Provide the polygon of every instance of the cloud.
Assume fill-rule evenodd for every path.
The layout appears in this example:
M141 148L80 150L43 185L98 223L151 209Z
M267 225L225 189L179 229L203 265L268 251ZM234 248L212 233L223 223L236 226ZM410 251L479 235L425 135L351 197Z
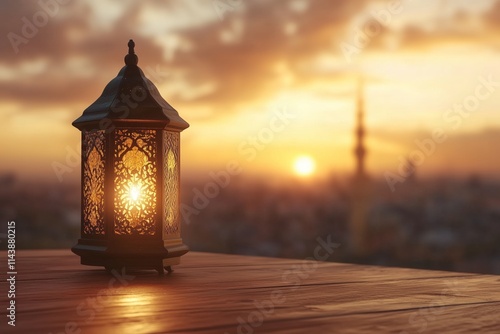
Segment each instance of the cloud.
M23 17L32 22L33 14L42 10L37 2L10 1L2 4L2 13L9 13L1 23L1 31L6 37L0 40L0 78L2 77L1 68L7 68L15 72L16 76L7 80L0 80L0 98L5 101L14 101L23 104L27 109L38 106L47 106L76 104L84 108L94 101L100 94L105 85L115 76L123 65L123 57L127 51L127 41L134 37L141 48L141 63L154 65L164 62L162 48L155 44L151 38L138 36L134 28L140 12L138 4L129 6L111 29L100 29L96 26L91 8L81 3L71 3L59 9L58 14L48 20L47 24L38 28L38 32L31 38L27 38L27 43L18 45L19 51L16 53L7 37L8 33L15 33L23 38ZM22 69L40 61L45 64L44 69L35 73L25 73ZM84 59L79 63L71 64L73 59ZM81 75L86 72L93 74L90 76Z
M418 172L426 175L443 173L445 170L447 175L466 175L474 173L497 177L500 166L500 158L495 152L495 145L491 145L500 141L500 129L495 127L464 133L445 133L446 137L442 143L431 143L432 133L423 131L415 131L403 132L394 130L390 131L386 129L367 129L367 140L377 142L378 146L368 147L368 156L372 163L380 162L382 158L389 171L396 171L402 160L421 151L425 157L422 164L418 167ZM415 143L420 142L420 146Z
M484 2L479 2L476 9L470 4L465 8L453 3L444 3L438 8L439 12L427 11L426 15L431 15L420 20L408 19L403 25L389 25L382 28L381 33L371 39L367 50L394 52L395 51L420 51L425 52L431 48L440 47L447 44L465 44L474 45L481 44L485 45L497 40L497 35L490 30L500 28L500 2L494 2L492 6L484 8ZM408 12L402 11L401 16L411 14ZM373 18L369 18L362 26Z
M484 15L483 18L488 27L497 29L500 28L500 1L496 1L491 7Z
M165 1L139 2L104 0L97 4L73 2L61 6L58 10L28 43L19 45L19 52L15 53L6 35L11 32L22 35L23 19L33 21L33 16L43 10L38 1L6 1L1 3L0 29L5 38L0 39L0 100L22 103L28 109L38 106L53 106L70 105L83 109L97 98L106 84L115 76L122 65L128 39L134 37L140 65L160 88L165 98L174 105L182 108L199 106L212 117L233 114L242 106L257 105L286 89L301 89L345 77L347 71L351 71L338 46L349 35L353 20L361 14L372 1L326 0L304 0L250 1L232 2L234 9L224 12L221 20L212 2L190 0L185 2ZM485 13L471 14L463 10L457 10L439 25L429 26L410 23L397 28L391 26L385 27L363 52L368 54L373 51L390 50L390 42L395 40L400 49L423 49L449 42L478 42L481 30L470 28L470 23L479 17L486 24L495 25L500 14L500 6L498 2ZM326 57L332 64L329 71L317 66L318 59L326 54L334 57ZM45 64L44 71L32 72L22 70L41 60ZM2 79L2 68L15 73L15 78Z

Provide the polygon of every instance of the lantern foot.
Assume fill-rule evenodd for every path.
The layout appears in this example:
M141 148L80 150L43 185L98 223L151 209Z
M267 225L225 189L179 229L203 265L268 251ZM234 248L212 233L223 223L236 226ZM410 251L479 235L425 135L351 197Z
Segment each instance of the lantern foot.
M159 267L155 270L158 272L159 276L164 276L164 269L163 267Z
M162 266L156 269L156 270L160 276L164 276L164 270L168 271L167 272L167 274L171 274L173 271L172 267L170 266Z

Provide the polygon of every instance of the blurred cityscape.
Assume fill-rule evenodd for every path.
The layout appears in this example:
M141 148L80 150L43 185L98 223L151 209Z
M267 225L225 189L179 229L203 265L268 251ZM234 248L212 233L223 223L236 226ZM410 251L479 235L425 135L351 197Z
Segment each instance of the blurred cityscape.
M194 209L183 215L183 238L190 250L279 257L302 258L313 256L317 237L325 238L330 234L332 241L341 244L329 260L334 261L499 274L500 268L500 182L472 176L464 179L440 178L421 180L414 176L392 193L385 180L372 180L367 210L362 253L353 246L352 214L356 199L351 181L343 181L333 177L322 182L307 182L297 179L271 184L267 181L235 178L202 208L198 209L193 205L194 189L203 189L204 183L186 180L183 185L182 204ZM80 213L80 200L79 185L62 184L57 186L44 184L25 184L9 174L0 176L0 220L5 221L16 220L17 249L36 248L70 248L79 237ZM2 224L2 246L5 250L6 224Z
M317 244L317 237L325 238L331 234L331 241L342 244L330 259L334 261L486 273L500 274L500 182L482 180L475 175L463 180L442 178L417 181L414 177L393 193L384 181L373 182L366 217L366 225L362 254L353 246L354 234L352 224L355 196L350 182L342 182L333 178L325 182L311 184L298 181L285 184L269 186L266 182L235 181L197 215L190 216L190 224L184 224L184 235L191 249L217 252L281 257L302 258L313 256L313 251ZM198 186L193 184L190 191L184 191L184 203L191 203L190 193Z
M496 274L500 274L500 181L476 175L461 178L448 176L419 179L415 159L409 159L398 174L376 178L368 174L365 161L368 151L365 145L365 113L362 82L360 81L356 103L353 158L356 163L352 175L332 176L322 180L294 178L275 180L263 177L223 176L223 180L214 180L216 173L204 179L187 179L182 184L181 198L182 234L184 241L192 250L236 254L294 258L312 257L319 237L341 245L328 260L333 261ZM6 221L16 220L16 245L18 249L69 248L75 244L80 235L80 185L67 182L56 184L21 182L12 174L2 174L0 178L0 220ZM2 224L0 232L2 249L6 249L6 224ZM209 184L217 190L206 191Z

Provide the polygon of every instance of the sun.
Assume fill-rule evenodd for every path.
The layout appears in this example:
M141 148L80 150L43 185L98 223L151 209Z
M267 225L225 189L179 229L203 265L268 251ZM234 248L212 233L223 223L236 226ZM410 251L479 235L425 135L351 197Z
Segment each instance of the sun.
M315 171L315 161L309 156L301 156L297 158L296 157L294 164L293 169L294 167L294 172L299 176L304 177L311 176Z

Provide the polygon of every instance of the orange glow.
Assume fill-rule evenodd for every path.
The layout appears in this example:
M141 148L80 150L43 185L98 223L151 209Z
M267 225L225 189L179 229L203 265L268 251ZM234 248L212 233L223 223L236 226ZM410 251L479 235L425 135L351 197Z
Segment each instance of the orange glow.
M136 5L103 1L98 4L69 3L54 21L58 26L51 38L58 49L41 42L50 25L28 45L22 43L13 48L8 39L6 56L0 62L0 84L4 93L0 101L1 143L16 143L2 146L0 152L0 173L11 171L27 179L45 178L58 182L79 181L79 134L69 124L88 104L99 96L101 87L118 73L130 31L128 14L139 13L134 31L140 32L136 48L142 69L170 104L186 117L193 128L182 137L183 170L189 174L206 174L236 160L249 173L290 174L290 161L303 151L316 158L317 169L302 172L293 167L293 174L302 176L352 172L356 103L356 82L361 72L365 79L364 100L368 171L375 176L397 170L401 160L418 148L414 141L422 142L438 128L448 138L418 169L420 175L433 175L453 168L459 174L477 173L498 174L500 159L485 148L486 143L495 142L500 130L500 91L496 86L500 74L498 49L494 47L500 27L496 18L500 15L500 5L493 5L491 0L439 2L428 0L405 3L400 12L386 18L392 22L367 40L357 35L372 19L373 13L387 13L388 7L384 1L368 0L344 3L304 1L268 3L266 10L253 10L250 2L222 13L202 2L171 5L143 3ZM22 6L13 1L16 17L31 17L40 9L36 3ZM482 96L470 111L450 112L454 105L474 102L476 90ZM295 117L273 122L274 112L287 108ZM148 193L134 190L129 199L138 201ZM322 14L335 10L340 20L331 20ZM260 28L268 25L277 30L263 35ZM346 56L341 47L343 42L353 51ZM20 27L13 25L9 29L21 35ZM239 148L243 142L247 153L241 154ZM255 21L254 13L266 13ZM479 87L484 80L494 84ZM0 16L14 15L5 10ZM464 155L463 142L469 144Z

